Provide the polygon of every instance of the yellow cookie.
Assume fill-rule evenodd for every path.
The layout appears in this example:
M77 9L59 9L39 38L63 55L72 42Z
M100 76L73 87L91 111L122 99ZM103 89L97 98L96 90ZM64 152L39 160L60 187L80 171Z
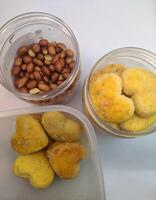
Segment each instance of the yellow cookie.
M33 187L38 188L45 188L52 184L54 177L54 173L44 152L41 151L30 155L19 155L16 159L14 163L13 171L16 176L24 178L29 179L29 180Z

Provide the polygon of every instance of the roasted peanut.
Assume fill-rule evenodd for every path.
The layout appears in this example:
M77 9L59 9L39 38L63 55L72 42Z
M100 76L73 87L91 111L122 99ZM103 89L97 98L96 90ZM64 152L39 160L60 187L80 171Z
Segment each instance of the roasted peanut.
M21 56L25 55L26 54L28 50L28 46L24 45L25 46L21 46L18 50L18 54Z
M32 63L32 57L28 55L24 55L26 56L23 56L23 61L27 64Z
M29 78L29 73L27 72L23 75Z
M28 89L25 87L21 87L23 88L19 88L19 91L23 93L28 93Z
M60 81L64 80L64 78L61 73L58 78L59 82Z
M22 58L19 56L18 55L15 59L14 65L16 66L20 66L22 63Z
M29 77L32 81L34 79L34 75L35 74L31 73L30 72Z
M66 79L70 76L70 73L64 73L62 74L65 80Z
M42 80L42 76L39 71L34 71L33 73L34 77L37 81L41 81Z
M49 65L49 68L51 72L54 72L55 70L55 66L53 65Z
M34 95L35 94L41 93L40 92L39 88L32 88L34 89L30 89L29 92L29 93Z
M44 39L41 39L39 42L40 45L43 46L48 46L49 43L48 40Z
M57 85L53 83L51 83L50 86L52 90L56 89L57 87Z
M71 71L71 69L67 67L65 67L62 71L61 73L63 74L66 73L70 73Z
M61 72L63 70L63 66L60 61L57 61L55 64L55 69L57 72Z
M45 60L44 59L44 64L49 65L51 64L51 61Z
M37 57L33 58L33 63L39 66L43 66L43 62L37 58L35 58Z
M51 74L51 73L48 67L47 66L43 66L42 68L41 66L41 70L45 75L50 76Z
M20 73L20 67L18 66L14 66L12 69L12 73L15 77L16 76Z
M41 72L41 68L39 66L35 66L34 69L36 71L37 71Z
M58 54L54 56L51 63L54 64L59 60L59 55Z
M48 48L49 54L53 56L56 54L56 51L54 46L52 45L51 44Z
M16 82L18 88L21 88L26 85L27 81L28 81L28 77L24 76L24 77L18 79Z
M33 44L31 48L32 48L32 49L35 53L39 53L40 51L40 45L38 43L34 43L36 44Z
M32 73L34 68L34 64L33 63L29 63L27 66L27 69L26 69L28 73Z
M43 81L48 84L49 82L49 78L45 75L43 75Z
M75 61L73 61L69 64L69 68L72 69L75 67Z
M55 72L51 75L51 79L52 83L54 83L58 80L59 74L60 73Z
M40 83L39 82L38 87L41 91L48 92L50 90L50 86L45 83Z
M37 56L38 59L40 60L44 60L44 55L42 53L38 53Z
M28 55L32 57L35 57L36 56L35 52L31 49L28 50Z
M60 58L65 58L66 55L65 51L62 51L59 55Z
M26 64L22 64L21 67L22 70L25 71L27 67L27 65Z
M21 71L19 74L19 77L23 77L24 76L24 72Z
M65 51L67 56L69 57L73 57L74 55L73 51L70 49L66 49Z
M43 47L42 46L41 51L45 56L46 54L47 56L48 52L47 48Z
M68 66L73 60L71 57L66 57L65 61Z
M55 83L58 85L58 86L62 84L64 81L62 80L63 81L59 80Z
M59 61L64 68L65 65L65 60L64 59L60 59Z
M57 43L56 46L57 48L58 46L61 50L65 50L66 49L66 45L62 43Z
M26 85L27 88L30 89L35 88L37 85L37 81L35 80L29 80Z
M48 54L44 56L45 58L45 60L50 61L52 60L52 56Z

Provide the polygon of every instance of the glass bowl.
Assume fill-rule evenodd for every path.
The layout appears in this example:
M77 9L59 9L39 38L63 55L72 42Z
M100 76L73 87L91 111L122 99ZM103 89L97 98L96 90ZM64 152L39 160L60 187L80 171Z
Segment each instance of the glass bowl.
M97 61L89 75L84 84L83 93L83 101L86 112L88 115L95 123L96 124L102 128L104 132L108 131L107 132L117 136L130 138L133 137L138 137L144 135L146 135L152 133L156 130L156 124L154 124L147 128L140 131L133 131L135 132L125 131L120 129L114 126L113 126L106 122L101 119L95 111L90 98L89 89L89 84L92 76L96 71L101 69L105 66L111 64L122 64L126 66L127 67L135 67L135 66L144 68L149 70L155 73L156 75L156 55L153 53L147 50L139 48L131 47L124 47L126 48L122 48L114 50L105 55Z
M31 12L33 13L28 13L20 15L12 19L2 26L0 30L0 82L2 86L18 97L26 101L39 104L39 105L50 104L66 103L69 99L74 93L78 85L79 80L80 76L80 59L78 43L72 31L67 24L60 19L52 15L46 13L36 12ZM64 43L69 48L73 50L75 56L74 58L75 62L75 66L70 75L60 86L53 90L39 94L31 95L33 94L22 93L18 91L15 87L13 83L13 78L11 74L11 70L15 56L16 56L17 49L23 45L28 45L37 42L42 38L46 39L51 42L55 41Z

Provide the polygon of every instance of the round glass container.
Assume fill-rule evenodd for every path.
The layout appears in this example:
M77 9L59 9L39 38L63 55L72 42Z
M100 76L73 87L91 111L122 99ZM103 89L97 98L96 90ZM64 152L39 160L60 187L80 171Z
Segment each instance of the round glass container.
M47 104L51 104L66 103L73 94L76 89L77 88L80 76L80 59L78 43L72 31L67 24L58 18L52 15L45 13L35 12L27 13L16 17L12 19L2 26L0 30L0 82L2 86L18 97L29 102L30 102L42 105ZM38 41L43 38L46 39L50 42L54 41L59 42L66 44L67 48L73 49L74 54L75 66L70 75L69 78L64 81L60 86L55 89L48 92L32 95L33 94L23 93L19 92L15 87L13 83L13 78L11 73L11 69L16 55L17 49L23 45L29 45Z
M153 53L147 50L139 48L131 47L125 47L127 48L122 48L114 50L105 55L97 61L85 82L83 92L83 99L84 105L86 112L91 119L105 131L106 131L114 135L124 137L136 137L152 133L152 132L156 131L156 124L152 125L149 127L141 131L133 132L125 131L120 129L115 126L111 125L108 123L102 120L95 111L90 98L89 90L89 86L92 75L97 71L103 68L107 65L112 64L122 64L126 66L127 67L141 67L149 70L155 73L156 75L156 55Z

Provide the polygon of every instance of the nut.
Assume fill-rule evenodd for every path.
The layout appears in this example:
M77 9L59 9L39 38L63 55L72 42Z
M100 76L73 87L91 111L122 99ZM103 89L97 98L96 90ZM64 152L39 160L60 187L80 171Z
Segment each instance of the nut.
M34 71L33 73L34 77L37 81L41 81L42 80L42 76L39 71Z
M50 61L52 60L52 56L48 54L44 56L45 58L45 60Z
M21 88L26 85L27 81L28 81L28 77L24 76L24 77L18 79L16 82L18 88Z
M52 83L54 83L58 80L59 74L60 73L55 72L51 75L51 79Z
M60 81L64 80L64 78L61 73L58 78L59 82Z
M26 56L23 56L23 61L27 64L31 63L32 61L32 57L28 55L24 55Z
M44 55L48 54L48 52L47 48L43 47L42 47L41 51Z
M32 88L34 89L30 89L29 92L31 94L36 94L40 93L40 92L39 88Z
M33 58L33 63L39 66L43 66L43 62L37 58L35 58L37 57Z
M19 77L23 77L24 76L24 72L21 71L19 74Z
M45 75L43 75L43 81L48 84L49 82L49 78Z
M48 48L49 54L53 56L56 55L56 51L54 46L52 45L51 44Z
M39 82L38 87L41 91L48 92L50 89L49 85L47 85L47 84L43 82L44 83L40 83Z
M71 57L66 57L65 61L68 66L73 60Z
M34 68L34 67L33 63L29 63L27 66L27 69L26 69L28 73L32 73Z
M41 69L44 74L48 76L52 75L51 74L51 73L48 67L47 66L43 66Z
M52 90L56 89L57 87L57 85L53 83L51 83L50 86Z
M75 67L75 61L73 61L69 64L69 68L72 69Z
M37 71L41 72L41 68L39 66L35 66L34 69L36 71Z
M29 77L32 81L34 79L34 75L35 74L31 73L30 72Z
M51 72L54 72L55 70L55 66L53 65L49 65L49 68Z
M27 88L30 89L35 88L37 85L37 81L35 80L29 80L26 85Z
M51 61L45 60L44 59L44 64L49 65L51 64Z
M14 66L12 69L12 75L17 76L20 72L20 67L18 66Z
M44 39L41 39L39 42L40 45L43 46L48 46L49 43L48 40Z
M62 66L64 67L65 65L65 60L63 59L61 59L59 60Z
M61 49L61 50L65 50L66 49L66 45L62 43L58 43L55 45Z
M28 55L32 57L35 57L36 55L34 51L30 49L28 51Z
M26 64L22 64L21 67L22 70L25 71L27 67L27 65Z
M55 69L57 72L61 72L63 70L63 66L60 61L57 61L55 64Z
M69 57L73 57L74 55L73 51L70 49L66 49L65 51L67 56Z
M65 51L63 51L59 54L60 58L65 58L66 55Z
M14 63L15 66L20 66L22 63L22 58L18 56L17 56Z
M39 53L40 51L40 45L38 43L34 43L36 44L33 44L31 48L32 48L32 49L35 53Z
M29 78L29 73L27 72L22 76L26 75L25 76Z
M66 79L70 76L70 73L66 73L68 72L62 74L65 80Z
M44 55L42 53L38 53L37 56L38 59L40 60L44 60Z
M57 86L61 85L64 81L59 80L56 82Z
M23 88L19 88L19 91L23 93L28 93L28 89L25 87L21 87Z
M61 73L63 74L66 73L70 73L72 71L70 70L72 69L68 68L65 67L62 71Z
M29 46L23 45L25 46L21 46L18 50L18 54L21 56L25 55L27 53L28 47Z
M53 58L51 63L54 64L59 60L59 55L55 55Z

